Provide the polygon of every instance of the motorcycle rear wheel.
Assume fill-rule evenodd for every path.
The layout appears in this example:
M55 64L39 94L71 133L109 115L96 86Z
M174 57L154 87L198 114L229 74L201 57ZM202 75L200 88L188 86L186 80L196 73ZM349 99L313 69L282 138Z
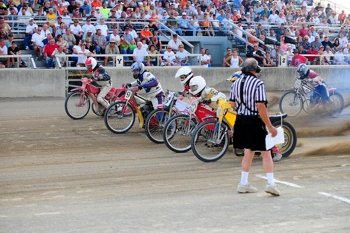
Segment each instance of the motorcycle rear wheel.
M90 103L90 99L88 95L79 90L77 90L68 94L65 101L65 110L67 115L71 118L75 120L79 120L84 118L88 113L90 109L91 104Z
M135 120L135 112L133 108L130 103L128 103L125 101L117 101L113 103L107 108L107 109L104 115L104 121L107 128L112 132L116 134L119 134L124 133L130 130L134 124Z
M344 107L344 100L341 94L337 92L332 92L329 97L330 99L333 104L331 112L331 116L334 117L338 117L342 111Z
M163 130L166 123L169 119L169 111L167 110L159 109L155 109L148 115L146 120L145 123L145 129L147 137L153 142L157 144L159 144L164 143L163 136Z
M285 113L288 114L289 117L295 116L299 114L303 108L303 98L295 91L291 90L286 92L281 96L279 103L279 108L281 112L281 113Z
M211 120L209 121L203 122L195 128L191 138L191 147L193 152L197 158L204 162L214 162L218 160L224 156L229 146L231 140L228 134L225 130L224 124L220 124L221 130L224 135L219 136L224 138L219 142L221 143L217 143L217 133L214 131L217 131L216 127L217 121Z
M179 114L181 115L176 115L170 118L164 127L163 134L163 139L166 146L171 150L177 153L185 153L191 149L191 134L193 130L196 126L197 122L194 118L190 118L190 116L185 114Z
M294 150L296 146L297 140L297 135L294 126L290 123L286 121L283 120L282 122L282 126L284 133L284 143L276 145L279 148L280 152L284 158L289 156ZM275 122L272 122L273 126L277 127L281 126L280 120Z

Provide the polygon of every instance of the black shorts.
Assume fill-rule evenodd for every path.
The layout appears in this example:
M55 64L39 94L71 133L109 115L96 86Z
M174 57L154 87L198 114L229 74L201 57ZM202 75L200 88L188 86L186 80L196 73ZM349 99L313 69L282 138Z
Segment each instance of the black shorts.
M249 149L253 151L266 151L265 139L267 134L266 126L263 122L260 117L256 116L249 116L237 115L236 121L234 126L233 143L234 148L244 149Z

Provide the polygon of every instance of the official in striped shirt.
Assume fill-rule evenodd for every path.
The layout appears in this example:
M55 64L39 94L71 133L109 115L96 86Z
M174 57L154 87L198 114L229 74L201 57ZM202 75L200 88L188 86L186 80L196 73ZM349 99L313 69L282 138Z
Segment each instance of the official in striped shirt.
M247 58L242 69L243 76L233 83L231 87L230 99L232 106L237 112L237 116L234 128L233 144L235 148L244 148L244 156L242 160L242 164L241 181L237 188L238 193L251 193L259 191L256 188L249 184L248 179L249 172L255 151L261 151L261 155L263 159L263 164L266 174L267 172L268 183L265 189L266 192L276 196L281 195L274 182L273 163L270 152L265 145L265 138L267 134L266 127L273 136L276 136L277 132L276 128L271 124L266 107L267 100L264 82L255 77L261 71L257 61L253 58Z

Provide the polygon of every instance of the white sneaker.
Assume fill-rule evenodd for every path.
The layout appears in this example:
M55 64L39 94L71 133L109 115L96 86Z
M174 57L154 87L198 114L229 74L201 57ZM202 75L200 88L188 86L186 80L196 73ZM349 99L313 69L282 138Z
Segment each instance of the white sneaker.
M29 50L29 47L27 46L26 45L25 50Z
M282 154L278 153L275 153L273 159L274 162L280 161L282 157Z
M258 189L248 183L247 185L238 184L237 191L239 193L254 193L258 192Z
M267 184L265 190L265 192L270 194L274 196L280 196L280 192L277 188L276 185L273 185Z

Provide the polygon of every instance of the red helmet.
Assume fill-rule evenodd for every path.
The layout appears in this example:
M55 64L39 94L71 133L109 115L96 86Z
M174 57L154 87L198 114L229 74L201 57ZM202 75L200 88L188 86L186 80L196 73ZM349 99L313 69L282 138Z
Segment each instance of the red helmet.
M97 66L97 62L96 59L95 59L91 57L89 58L85 61L85 65L88 71L88 72L92 72L95 68Z

